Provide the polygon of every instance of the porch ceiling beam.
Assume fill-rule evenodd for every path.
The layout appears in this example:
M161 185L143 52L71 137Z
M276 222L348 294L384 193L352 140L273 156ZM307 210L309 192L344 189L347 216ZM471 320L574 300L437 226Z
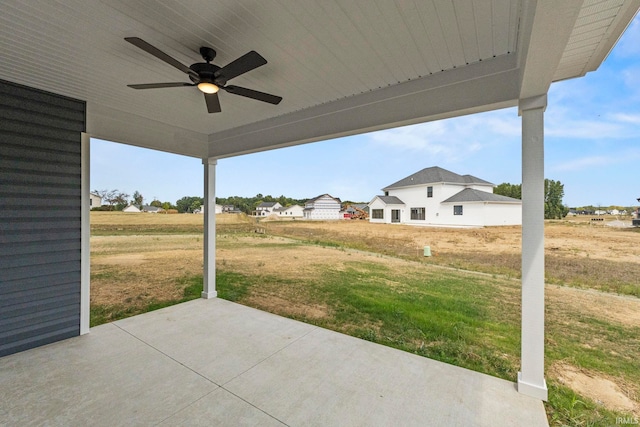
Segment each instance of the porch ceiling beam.
M87 133L93 138L102 139L127 144L134 140L136 146L199 158L207 158L206 147L208 138L206 134L196 132L187 129L183 129L141 116L110 108L99 104L87 102Z
M545 94L547 93L559 64L570 36L583 4L583 0L533 0L524 2L523 6L526 10L522 15L526 18L521 24L520 38L518 48L519 56L518 60L521 73L521 79L520 100Z
M209 157L221 158L329 139L405 125L435 120L517 105L519 89L515 55L507 55L489 60L351 97L227 131L211 134L209 138Z

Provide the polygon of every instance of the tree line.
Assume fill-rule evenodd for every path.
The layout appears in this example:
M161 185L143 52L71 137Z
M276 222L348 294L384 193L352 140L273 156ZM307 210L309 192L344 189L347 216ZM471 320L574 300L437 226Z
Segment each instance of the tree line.
M564 185L559 181L545 179L544 186L545 219L562 219L568 214L569 208L563 204L564 190ZM502 195L518 199L522 199L522 184L503 183L494 188L494 194Z
M302 205L309 199L295 199L281 195L278 197L258 193L255 197L247 197L233 196L224 198L222 197L216 197L216 204L223 205L231 205L236 209L247 214L252 214L262 202L278 202L281 206ZM121 211L129 205L133 205L140 209L145 205L145 198L139 191L135 191L132 197L127 193L117 189L111 190L95 190L91 192L101 197L104 204L102 208L94 208L94 210L117 211ZM180 213L192 213L200 209L204 204L204 198L197 196L186 196L179 199L174 203L166 201L165 202L155 199L148 203L151 206L163 208L165 210L175 210Z

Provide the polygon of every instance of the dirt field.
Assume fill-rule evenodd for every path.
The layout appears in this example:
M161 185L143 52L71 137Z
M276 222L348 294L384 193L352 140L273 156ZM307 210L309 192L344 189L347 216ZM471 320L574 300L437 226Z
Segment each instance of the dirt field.
M320 223L306 222L298 224L278 221L261 223L269 233L317 242L336 242L342 245L435 264L488 273L519 277L521 265L521 227L497 227L458 229L399 225L371 224L365 221L339 221L332 223ZM601 223L595 225L583 218L565 221L547 221L545 229L546 275L548 283L560 284L595 289L640 297L640 229L610 227ZM430 246L433 257L426 259L423 255L423 246Z
M358 249L421 262L518 278L520 273L521 229L517 227L498 227L459 229L397 225L371 224L366 221L307 222L297 221L260 221L237 215L217 215L218 238L229 233L259 231L271 235L287 237L312 243ZM605 225L616 218L595 224L587 218L579 217L571 220L546 222L545 229L546 274L548 283L572 286L640 297L640 229L612 227ZM198 273L201 265L201 241L198 234L202 232L203 216L190 214L175 215L129 214L105 212L94 212L91 217L92 229L93 271L99 273L104 265L123 263L139 263L140 277L145 277L144 268L157 272L160 279L163 275L163 257L180 259L185 274ZM170 242L171 252L163 253L161 249L167 247L166 236L175 234L185 235ZM124 247L117 238L124 235L131 236ZM432 254L430 258L423 257L424 246L429 246ZM142 262L142 252L152 252ZM114 277L112 281L115 285L121 279ZM218 258L224 258L224 254L219 253ZM178 253L172 244L177 244ZM135 283L136 275L130 279Z
M321 222L316 223L308 222L297 228L305 231L310 239L316 234L324 232L345 236L345 240L353 237L375 239L390 239L400 241L409 250L421 253L423 246L430 246L434 255L458 251L465 252L482 251L498 255L506 253L513 254L520 254L521 246L521 227L456 228L418 227L402 225L371 224L365 221L338 221L333 223ZM636 262L640 262L640 233L628 228L616 228L575 221L547 221L545 231L545 249L550 252L575 257ZM286 229L292 223L282 222L266 222L268 229L279 230Z

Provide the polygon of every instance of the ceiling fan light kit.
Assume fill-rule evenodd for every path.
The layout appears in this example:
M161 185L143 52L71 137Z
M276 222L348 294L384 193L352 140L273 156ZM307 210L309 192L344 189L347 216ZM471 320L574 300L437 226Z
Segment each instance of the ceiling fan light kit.
M212 83L206 82L202 82L197 85L198 89L204 93L211 94L216 93L219 91L219 87Z
M195 86L204 93L208 113L222 112L217 93L221 89L229 93L276 105L281 101L281 97L238 86L226 85L227 81L268 63L265 59L255 51L251 51L223 67L211 64L216 55L216 51L208 47L200 47L200 53L205 62L195 63L188 67L138 37L129 37L125 40L148 53L188 75L192 83L175 82L165 83L134 84L127 86L136 89L150 89L174 87L191 87Z

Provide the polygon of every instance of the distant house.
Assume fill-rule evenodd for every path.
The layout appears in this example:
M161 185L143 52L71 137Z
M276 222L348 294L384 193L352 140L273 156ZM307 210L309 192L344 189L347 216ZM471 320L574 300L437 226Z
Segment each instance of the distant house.
M221 213L232 213L237 214L242 213L242 211L238 209L233 205L222 205L222 209Z
M302 206L298 205L294 205L286 207L280 207L273 210L279 217L298 218L302 218L304 215L304 210Z
M315 220L334 220L341 219L340 210L341 212L341 199L332 197L328 194L324 194L313 199L307 201L303 211L304 219Z
M369 204L370 222L379 223L400 223L414 225L477 226L518 225L522 224L522 204L521 200L499 195L493 194L494 184L471 175L462 175L437 167L430 167L417 172L382 189L384 195L375 196Z
M102 205L102 197L99 196L99 195L92 193L90 193L90 209L95 208L101 207Z
M152 206L148 205L143 205L141 210L143 211L141 212L154 213L158 213L166 211L161 207Z
M256 208L255 215L258 216L267 216L273 214L275 209L282 208L281 204L277 202L261 202Z
M133 205L129 205L123 209L123 212L132 213L140 213L141 211L137 207Z
M215 204L215 214L219 214L223 213L223 206L218 204ZM205 212L205 206L201 204L200 209L193 210L195 211L192 213L204 214Z

